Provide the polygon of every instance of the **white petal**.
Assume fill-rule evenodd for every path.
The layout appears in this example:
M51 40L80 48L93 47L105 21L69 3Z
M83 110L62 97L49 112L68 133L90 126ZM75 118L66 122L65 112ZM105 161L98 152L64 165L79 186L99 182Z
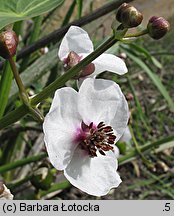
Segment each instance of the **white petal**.
M108 54L104 53L94 60L93 62L95 65L95 72L90 77L95 76L105 71L109 71L117 74L122 75L126 73L127 73L128 70L124 61L120 58L112 54Z
M64 169L70 161L72 157L74 149L77 147L77 143L75 141L75 136L76 130L79 125L80 128L81 119L77 110L77 97L78 93L72 88L66 87L56 91L49 113L46 115L43 126L44 134L44 138L46 146L50 160L54 167L60 170Z
M71 161L64 171L64 173L65 177L69 180L71 184L85 192L91 195L98 196L102 196L107 194L111 188L118 187L118 186L121 182L120 176L118 174L116 170L117 168L117 161L115 157L114 153L105 156L100 155L96 157L92 158L87 155L85 155L84 151L77 148L74 153L74 155Z
M84 53L91 53L93 50L93 46L92 41L91 41L87 32L81 28L76 26L71 26L68 31L65 35L60 45L59 51L58 54L59 57L62 61L65 57L66 58L70 51L73 51L77 53L77 54Z
M127 143L132 139L132 135L131 134L128 126L127 126L124 132L119 141L126 142Z
M116 158L119 158L119 153L120 155L119 148L115 145L113 145L113 150L115 151L113 151L115 155ZM110 151L109 150L109 152L110 152Z
M102 121L106 124L110 124L118 111L122 116L125 115L125 109L124 112L120 111L117 110L123 108L120 106L126 106L127 104L121 91L119 87L115 82L107 80L101 79L99 79L87 78L82 84L79 90L79 95L78 108L79 112L83 118L83 121L87 124L91 122L95 124L97 124Z
M115 141L117 142L123 134L127 126L129 118L129 110L127 102L118 85L118 90L120 90L120 95L119 100L117 104L115 115L114 115L112 120L111 120L110 124L114 130L114 134L116 135L116 139Z

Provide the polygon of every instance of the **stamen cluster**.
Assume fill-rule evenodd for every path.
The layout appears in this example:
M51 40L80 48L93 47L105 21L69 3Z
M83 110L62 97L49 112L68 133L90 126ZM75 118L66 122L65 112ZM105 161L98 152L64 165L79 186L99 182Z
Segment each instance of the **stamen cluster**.
M105 152L111 150L113 150L113 146L110 146L114 144L116 137L113 132L113 130L111 126L106 126L104 122L100 122L95 129L92 121L89 125L89 126L82 122L81 127L84 133L85 132L86 134L85 139L82 141L80 143L81 148L87 151L90 157L96 157L97 155L97 149L99 153L103 155L106 155Z

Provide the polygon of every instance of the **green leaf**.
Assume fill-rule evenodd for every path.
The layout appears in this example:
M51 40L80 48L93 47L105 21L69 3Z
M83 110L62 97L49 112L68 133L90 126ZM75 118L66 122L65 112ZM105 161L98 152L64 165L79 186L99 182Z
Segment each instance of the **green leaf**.
M125 155L126 153L126 147L127 147L125 142L120 142L120 141L116 143L117 148L118 147L120 154Z
M37 16L39 16L39 15L49 11L52 10L62 4L64 0L0 0L0 29L1 29L7 25L15 22Z
M12 73L10 65L8 61L6 61L3 68L3 72L0 82L0 119L3 115L8 101L8 98L10 91L13 75L13 73Z
M130 78L128 74L127 76L128 80L128 83L133 94L135 102L137 109L138 115L140 119L144 125L147 131L150 132L150 127L149 129L148 123L145 116L140 103L138 97L136 96L134 87Z
M57 48L50 51L36 60L36 61L25 70L23 72L21 75L21 78L23 81L24 86L27 87L29 86L41 77L52 68L56 65L58 61L57 52ZM18 91L18 89L15 83L12 83L12 85L10 95L10 100L12 100L15 95Z
M143 54L147 59L151 61L151 63L153 63L157 68L161 69L162 67L161 63L154 57L152 56L151 55L148 50L143 47L140 46L136 44L132 43L133 44L129 44L130 48L132 51L137 51L139 53ZM133 47L133 50L132 49Z
M61 26L63 27L64 26L69 23L70 20L75 8L76 4L76 0L74 0L70 6L67 13L66 14L63 21Z
M147 65L140 59L125 49L124 49L128 56L144 70L152 81L153 81L154 85L156 85L156 86L165 99L168 103L169 106L172 112L173 111L174 113L174 103L168 92L158 76L154 73L148 65Z
M78 18L81 18L83 6L83 0L76 0L76 2L78 9Z

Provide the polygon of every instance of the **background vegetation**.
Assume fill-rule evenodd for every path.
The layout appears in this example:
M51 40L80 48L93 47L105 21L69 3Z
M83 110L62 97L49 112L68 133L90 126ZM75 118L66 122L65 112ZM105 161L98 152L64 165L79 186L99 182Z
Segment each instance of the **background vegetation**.
M100 75L100 77L111 79L119 83L129 102L131 116L129 125L132 136L132 140L128 143L118 143L122 154L119 160L119 171L123 181L119 188L113 190L106 196L100 198L103 199L174 199L174 126L174 93L173 89L174 71L174 63L173 43L174 31L172 28L168 35L163 39L159 41L152 40L147 36L127 44L120 43L112 47L108 52L113 53L124 58L130 71L125 76L119 76L106 72ZM22 79L30 96L38 93L46 86L52 82L63 73L63 67L57 56L57 52L60 41L71 23L84 27L89 33L96 47L108 37L111 31L109 21L115 19L113 4L116 9L121 3L129 1L105 1L96 1L97 4L92 1L73 0L71 1L61 1L59 6L50 7L50 11L39 16L35 14L34 18L28 18L29 16L26 11L21 19L18 19L13 28L19 36L20 40L17 56L17 65ZM66 180L61 173L52 168L47 157L44 145L43 138L42 126L27 115L14 124L0 130L0 179L3 179L17 199L97 199L88 195L71 186ZM18 95L18 89L15 83L8 63L1 59L0 86L0 116L2 119L11 111L17 108L21 105ZM52 97L48 97L44 102L40 103L39 108L45 115L49 110ZM172 27L174 23L172 15L168 17ZM74 86L74 81L70 80L65 84ZM135 0L132 4L137 5L141 2ZM47 173L47 177L43 179L43 173ZM148 4L153 7L152 1ZM157 15L161 15L159 10ZM28 19L23 21L23 17Z

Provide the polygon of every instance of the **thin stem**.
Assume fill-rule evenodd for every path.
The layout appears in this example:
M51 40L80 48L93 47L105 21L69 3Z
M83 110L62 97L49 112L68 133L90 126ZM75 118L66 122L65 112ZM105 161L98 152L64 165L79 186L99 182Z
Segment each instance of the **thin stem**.
M60 41L67 31L70 26L73 25L79 26L83 26L111 12L116 10L122 3L127 2L127 3L132 1L134 0L114 0L97 9L91 13L85 16L80 19L74 21L63 27L58 29L51 33L46 36L45 36L32 44L24 48L19 52L17 56L17 60L21 59L25 57L39 49L50 44L51 43ZM1 70L3 64L1 61L0 64L0 68Z
M68 24L70 19L71 19L71 17L74 11L76 4L76 0L73 0L72 4L70 5L69 9L66 14L62 23L61 27L62 27Z
M106 14L116 10L121 4L125 2L130 2L134 0L115 0L106 4L102 7L98 9L97 9L88 15L85 16L80 19L76 20L61 28L57 30L42 38L36 42L29 46L24 48L19 54L16 59L20 59L27 55L32 53L37 50L45 46L46 46L52 42L52 43L60 41L61 39L67 31L68 29L71 25L82 26L86 25L100 17Z
M156 148L162 145L165 145L166 143L174 140L174 135L170 136L166 138L164 138L160 140L147 144L144 145L140 147L140 151L145 153L150 150L154 148ZM130 152L118 159L120 165L124 164L134 159L135 159L135 158L137 155L137 150L135 149L131 150L130 151Z
M35 17L33 21L34 21L34 23L33 30L29 39L28 45L29 44L31 44L35 42L39 37L40 32L41 28L42 20L43 20L43 16L37 16L39 17ZM25 58L24 58L21 64L20 71L24 71L26 69L30 59L30 55L29 55Z
M1 129L8 126L8 125L13 123L29 112L34 115L38 113L32 112L33 110L32 108L45 99L49 96L57 89L61 87L65 84L65 82L72 78L80 72L84 67L90 63L118 41L114 36L111 36L111 37L95 50L95 51L90 54L85 58L78 64L69 70L63 75L57 79L52 83L45 88L44 90L34 97L29 101L28 110L25 110L25 111L21 117L21 115L20 111L21 107L19 107L14 111L13 111L5 116L0 120L0 129ZM38 119L42 116L38 115ZM41 118L41 122L42 120L44 118ZM21 108L24 109L25 107ZM16 114L15 115L15 116L12 115Z
M149 30L146 29L142 30L142 31L131 34L124 35L126 36L123 38L127 38L136 37L142 36L149 33L148 32L148 31Z
M66 82L77 75L83 68L94 60L108 49L114 45L115 43L119 41L119 40L115 38L115 35L113 35L102 44L93 52L90 54L79 63L69 70L63 75L57 79L52 83L49 85L44 89L37 95L31 99L27 105L29 109L28 112L35 116L38 119L42 122L43 120L42 115L38 114L37 116L37 114L36 108L34 108L36 105L51 95L57 89L63 86L65 83ZM0 129L1 129L8 126L10 124L8 124L4 121L3 117L0 121ZM16 110L16 118L18 121L21 117L20 113L18 113L18 110L20 107ZM126 35L126 31L124 28L122 33L121 31L122 36L123 38L125 33ZM7 114L4 118L8 119L8 118L10 114ZM15 122L14 121L10 121L11 124ZM36 112L33 112L33 108L36 111ZM26 111L25 115L27 113ZM8 122L9 123L9 119Z
M33 162L39 161L47 157L47 153L41 153L43 154L33 156L19 160L9 163L0 167L0 173L3 173L14 169L18 167L20 167Z
M113 36L112 36L100 46L93 52L90 54L79 63L69 70L63 75L56 80L48 86L41 92L33 98L31 99L31 103L32 105L36 105L45 99L57 89L61 87L65 84L65 82L72 78L80 72L84 67L90 63L99 56L103 53L109 48L115 44L118 40Z
M8 164L4 165L0 167L0 173L4 173L6 172L14 169L25 165L30 163L39 161L47 157L47 153L43 153L35 156L32 156L27 158L12 162ZM140 151L146 153L154 148L156 148L160 146L165 145L166 143L174 140L174 135L168 137L148 144L146 144L140 147ZM132 160L136 157L140 155L137 155L137 151L135 148L131 150L126 155L121 157L118 159L119 163L119 165L123 165L123 164L127 163Z
M19 91L21 98L24 103L24 104L28 104L29 100L29 98L25 88L20 77L17 69L16 66L14 59L11 57L8 59L13 73L14 77L19 89Z
M33 118L41 123L43 123L44 116L43 118L43 116L40 112L36 107L32 107L30 103L29 97L24 86L20 77L17 69L16 66L15 62L12 57L8 59L13 73L15 79L19 89L19 93L22 101L25 106L23 108L30 113L33 117Z
M152 167L152 166L151 162L147 160L145 156L144 156L138 143L135 137L133 130L131 126L129 126L129 127L131 134L133 142L134 142L135 148L137 151L137 152L140 156L145 165L149 166L147 167Z
M24 104L22 105L15 110L14 110L10 112L2 118L0 120L0 129L2 129L13 123L18 121L18 120L24 116L29 112L27 108L26 110L27 106L24 105Z
M49 190L45 191L41 190L39 191L39 195L41 198L45 196L50 193L57 191L61 189L65 189L71 186L71 185L68 181L64 181L62 182L56 183L51 186Z
M34 175L28 175L22 179L19 180L15 182L7 184L8 188L13 190L15 188L20 186L30 180L33 176Z
M151 55L173 55L174 57L174 52L150 52Z

